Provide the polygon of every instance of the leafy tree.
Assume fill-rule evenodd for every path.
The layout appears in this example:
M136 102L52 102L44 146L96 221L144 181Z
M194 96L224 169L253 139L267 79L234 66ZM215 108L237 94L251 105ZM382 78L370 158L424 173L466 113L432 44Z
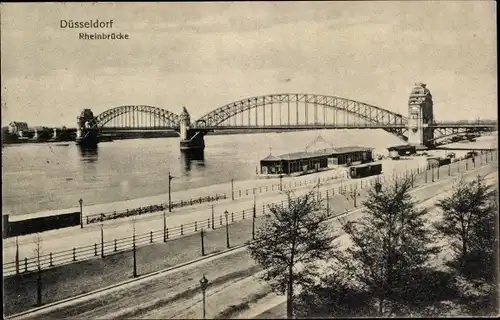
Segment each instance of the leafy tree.
M498 284L497 280L498 252L498 199L498 192L485 182L485 176L478 176L476 180L467 182L462 179L455 186L451 195L440 201L438 205L443 213L443 218L434 225L451 243L451 247L455 254L449 264L458 273L455 277L457 284L461 290L462 302L470 314L477 315L487 315L498 313Z
M391 185L378 192L373 188L369 190L368 199L363 202L366 216L358 221L343 221L343 229L349 236L353 244L336 257L345 270L349 280L353 287L360 291L365 291L374 297L379 316L394 314L399 309L401 313L409 306L419 306L426 299L421 295L416 295L419 281L429 268L428 264L430 260L439 250L433 243L433 234L426 229L426 221L424 217L427 209L417 209L409 193L411 186L411 180L407 179Z
M473 271L482 271L487 270L492 271L492 266L494 265L496 237L495 226L495 215L498 211L496 197L496 193L492 190L491 186L486 184L484 177L479 175L476 180L467 182L462 179L456 184L451 195L439 201L437 205L441 210L443 214L442 220L435 223L436 229L449 239L451 240L451 247L455 253L455 258L459 268L468 273L466 270ZM494 273L490 271L490 277ZM488 277L484 273L482 277Z
M294 289L297 285L302 286L313 283L319 272L319 268L315 263L320 260L326 259L333 248L332 243L333 239L326 223L320 223L327 218L327 212L323 208L322 203L315 198L315 188L303 196L293 198L291 191L285 192L287 199L284 205L271 205L269 209L270 213L265 219L257 231L257 241L250 243L248 249L250 254L255 261L262 266L265 271L262 277L272 288L276 292L280 294L287 294L287 318L293 318L293 309Z
M331 268L334 272L321 277L320 281L302 290L295 300L295 311L300 318L319 318L342 317L369 317L375 313L371 302L372 298L370 294L361 288L352 286L345 275L341 268Z

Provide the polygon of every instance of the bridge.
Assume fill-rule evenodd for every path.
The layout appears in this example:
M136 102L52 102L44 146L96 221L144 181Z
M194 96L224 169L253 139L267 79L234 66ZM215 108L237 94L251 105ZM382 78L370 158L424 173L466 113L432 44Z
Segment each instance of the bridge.
M105 132L130 131L145 131L166 130L175 132L181 138L180 149L204 149L204 137L207 133L216 131L269 130L287 131L321 129L382 129L413 145L431 148L444 143L446 138L459 135L476 136L497 129L497 121L449 121L439 122L434 120L432 95L424 83L417 83L411 92L408 102L409 117L372 105L345 98L320 94L290 93L271 94L239 100L217 108L193 122L185 106L180 115L158 107L142 105L119 106L105 111L94 117L91 109L85 109L78 118L77 131L77 143L97 143L99 134Z

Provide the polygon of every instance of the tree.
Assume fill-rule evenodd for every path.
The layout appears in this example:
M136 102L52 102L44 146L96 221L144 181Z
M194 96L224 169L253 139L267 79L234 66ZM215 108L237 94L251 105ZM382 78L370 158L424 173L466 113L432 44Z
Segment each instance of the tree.
M372 306L371 301L371 295L360 288L353 287L349 282L342 269L332 266L333 272L322 276L321 280L305 289L299 294L295 300L295 311L298 317L303 318L359 317L369 317L373 315L375 311Z
M368 199L363 202L366 216L358 221L342 221L343 229L351 239L352 243L345 251L337 256L339 262L345 270L351 284L355 288L366 292L374 297L377 307L378 316L391 315L397 311L402 312L414 306L419 307L426 294L420 295L418 280L429 270L428 263L434 254L438 253L439 249L433 245L433 234L426 229L424 215L428 213L426 209L417 209L409 193L411 186L411 179L401 181L378 191L373 188L368 192Z
M496 194L489 185L486 184L484 177L479 175L476 180L467 182L462 179L455 185L451 195L439 201L437 205L442 211L443 216L442 220L435 223L435 228L451 241L451 247L455 253L455 261L460 269L466 273L489 270L492 276L492 268L494 264L494 259L496 239L495 224L495 213L498 212L497 207ZM482 277L488 277L484 273Z
M327 224L321 223L327 219L327 212L323 208L322 203L315 199L315 188L303 196L293 198L291 191L285 192L287 200L284 205L269 205L270 214L266 216L263 223L257 230L257 240L249 244L248 249L251 256L265 271L261 278L268 282L274 291L280 294L287 294L287 318L293 318L293 302L295 286L311 284L319 273L319 268L315 263L328 257L330 252L333 248L332 243L333 238L330 234Z

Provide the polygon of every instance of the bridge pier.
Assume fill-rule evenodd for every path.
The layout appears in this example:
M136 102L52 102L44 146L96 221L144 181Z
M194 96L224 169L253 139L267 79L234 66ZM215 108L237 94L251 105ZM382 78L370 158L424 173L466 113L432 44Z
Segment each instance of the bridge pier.
M77 136L75 141L77 145L85 147L96 147L99 142L99 133L98 128L90 126L90 123L94 118L92 111L89 109L84 109L81 114L81 116L77 117Z
M186 108L183 106L183 111L180 116L180 121L179 125L181 142L180 140L180 149L185 151L190 150L204 150L205 146L204 137L208 131L208 130L190 128L191 124L190 116Z

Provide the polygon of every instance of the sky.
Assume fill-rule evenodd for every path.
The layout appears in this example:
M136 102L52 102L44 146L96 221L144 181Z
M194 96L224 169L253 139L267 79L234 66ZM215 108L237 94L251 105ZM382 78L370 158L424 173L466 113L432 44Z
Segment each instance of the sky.
M76 118L84 108L90 108L96 115L108 109L122 105L151 105L179 113L185 105L194 120L216 108L244 98L275 93L313 93L338 96L367 103L406 115L409 94L417 81L426 83L433 96L436 121L485 118L497 119L496 2L490 1L390 2L331 2L177 3L141 4L17 3L1 4L1 113L2 126L12 121L26 121L31 126L39 125L76 127ZM86 21L91 19L104 21L113 20L113 29L60 29L60 20ZM78 32L126 32L128 40L79 40Z

